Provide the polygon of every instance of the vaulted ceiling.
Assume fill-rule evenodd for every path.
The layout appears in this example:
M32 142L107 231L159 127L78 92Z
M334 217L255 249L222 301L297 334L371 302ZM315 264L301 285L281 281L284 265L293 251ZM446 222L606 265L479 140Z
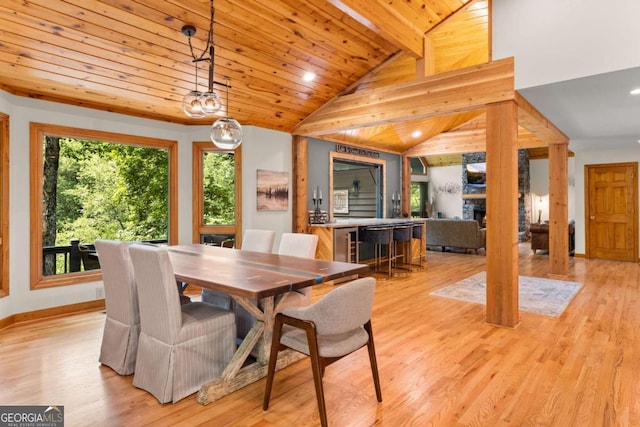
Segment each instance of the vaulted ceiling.
M453 0L430 0L409 2L314 0L300 2L296 0L258 1L236 0L215 0L215 81L231 80L230 114L242 123L290 132L297 123L331 99L343 92L410 80L415 77L415 54L405 53L401 42L365 18L366 14L378 12L376 6L397 19L395 26L402 22L415 33L427 33L433 44L435 73L488 61L488 13L486 1ZM205 0L37 0L31 1L9 0L0 5L0 67L2 89L12 93L184 124L205 124L213 119L190 119L180 110L183 94L194 88L194 68L185 36L180 31L183 24L192 24L198 29L193 41L196 49L204 48L209 21L209 2ZM455 117L437 122L408 123L398 127L367 129L353 139L366 143L377 140L387 148L400 151L413 141L408 135L420 126L427 134L445 129L459 122ZM200 90L206 89L206 64L200 63ZM317 80L305 83L301 78L306 71L316 72ZM358 14L352 10L360 3L366 6Z
M215 81L230 80L229 114L241 123L294 133L312 113L344 96L411 82L421 78L490 62L488 0L422 0L414 1L356 0L269 0L215 0ZM210 15L210 2L206 0L5 0L0 6L0 88L10 93L182 124L210 124L215 118L192 119L186 116L181 109L182 96L195 87L194 67L182 26L190 23L198 29L193 39L194 48L201 51L205 45ZM313 135L320 138L394 152L403 153L443 133L453 132L460 137L483 123L483 111L477 110L447 115L390 121L338 130L327 129ZM207 90L207 64L199 63L199 90ZM309 70L318 76L308 83L301 77Z

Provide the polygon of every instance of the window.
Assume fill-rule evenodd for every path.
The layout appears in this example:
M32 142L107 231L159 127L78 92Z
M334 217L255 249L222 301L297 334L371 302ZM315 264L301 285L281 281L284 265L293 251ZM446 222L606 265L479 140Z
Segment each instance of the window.
M241 229L241 146L232 152L218 149L210 142L193 142L193 242L206 243L217 245L233 244Z
M419 218L428 217L427 209L428 191L428 182L411 182L410 192L411 200L410 199L411 215L412 218Z
M101 279L99 265L93 244L96 238L118 239L127 241L146 240L175 243L177 239L177 141L163 140L35 123L31 123L31 243L31 289L81 283Z

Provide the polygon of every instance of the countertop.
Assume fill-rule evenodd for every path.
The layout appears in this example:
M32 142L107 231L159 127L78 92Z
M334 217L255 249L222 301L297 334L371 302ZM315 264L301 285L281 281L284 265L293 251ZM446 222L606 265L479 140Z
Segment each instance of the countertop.
M364 226L379 225L420 222L424 223L426 219L424 218L347 218L343 219L336 219L332 222L323 224L311 224L310 227L339 228L353 227Z

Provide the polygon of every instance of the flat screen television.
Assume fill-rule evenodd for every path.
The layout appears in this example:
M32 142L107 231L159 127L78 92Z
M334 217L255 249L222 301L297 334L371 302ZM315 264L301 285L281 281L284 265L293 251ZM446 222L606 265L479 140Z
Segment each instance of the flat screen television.
M485 161L480 163L469 163L466 165L467 185L475 187L486 187L486 165Z

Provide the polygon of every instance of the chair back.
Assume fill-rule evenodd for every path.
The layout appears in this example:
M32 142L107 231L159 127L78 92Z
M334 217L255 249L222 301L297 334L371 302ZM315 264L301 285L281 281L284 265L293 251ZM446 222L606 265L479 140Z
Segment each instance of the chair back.
M281 239L279 247L278 254L314 259L318 242L318 236L316 235L299 233L283 233Z
M130 245L130 253L138 286L141 327L142 332L167 344L176 344L182 324L182 315L174 271L166 249L150 245Z
M101 265L105 294L105 301L107 316L126 325L135 325L140 323L138 304L138 292L127 242L97 239L95 245Z
M241 249L247 251L270 253L272 252L273 244L275 237L275 231L269 230L249 229L244 231Z
M314 321L318 335L337 335L352 331L364 325L371 317L375 288L375 278L367 277L355 280L334 289L312 305L300 308L285 308L282 313L300 319Z

